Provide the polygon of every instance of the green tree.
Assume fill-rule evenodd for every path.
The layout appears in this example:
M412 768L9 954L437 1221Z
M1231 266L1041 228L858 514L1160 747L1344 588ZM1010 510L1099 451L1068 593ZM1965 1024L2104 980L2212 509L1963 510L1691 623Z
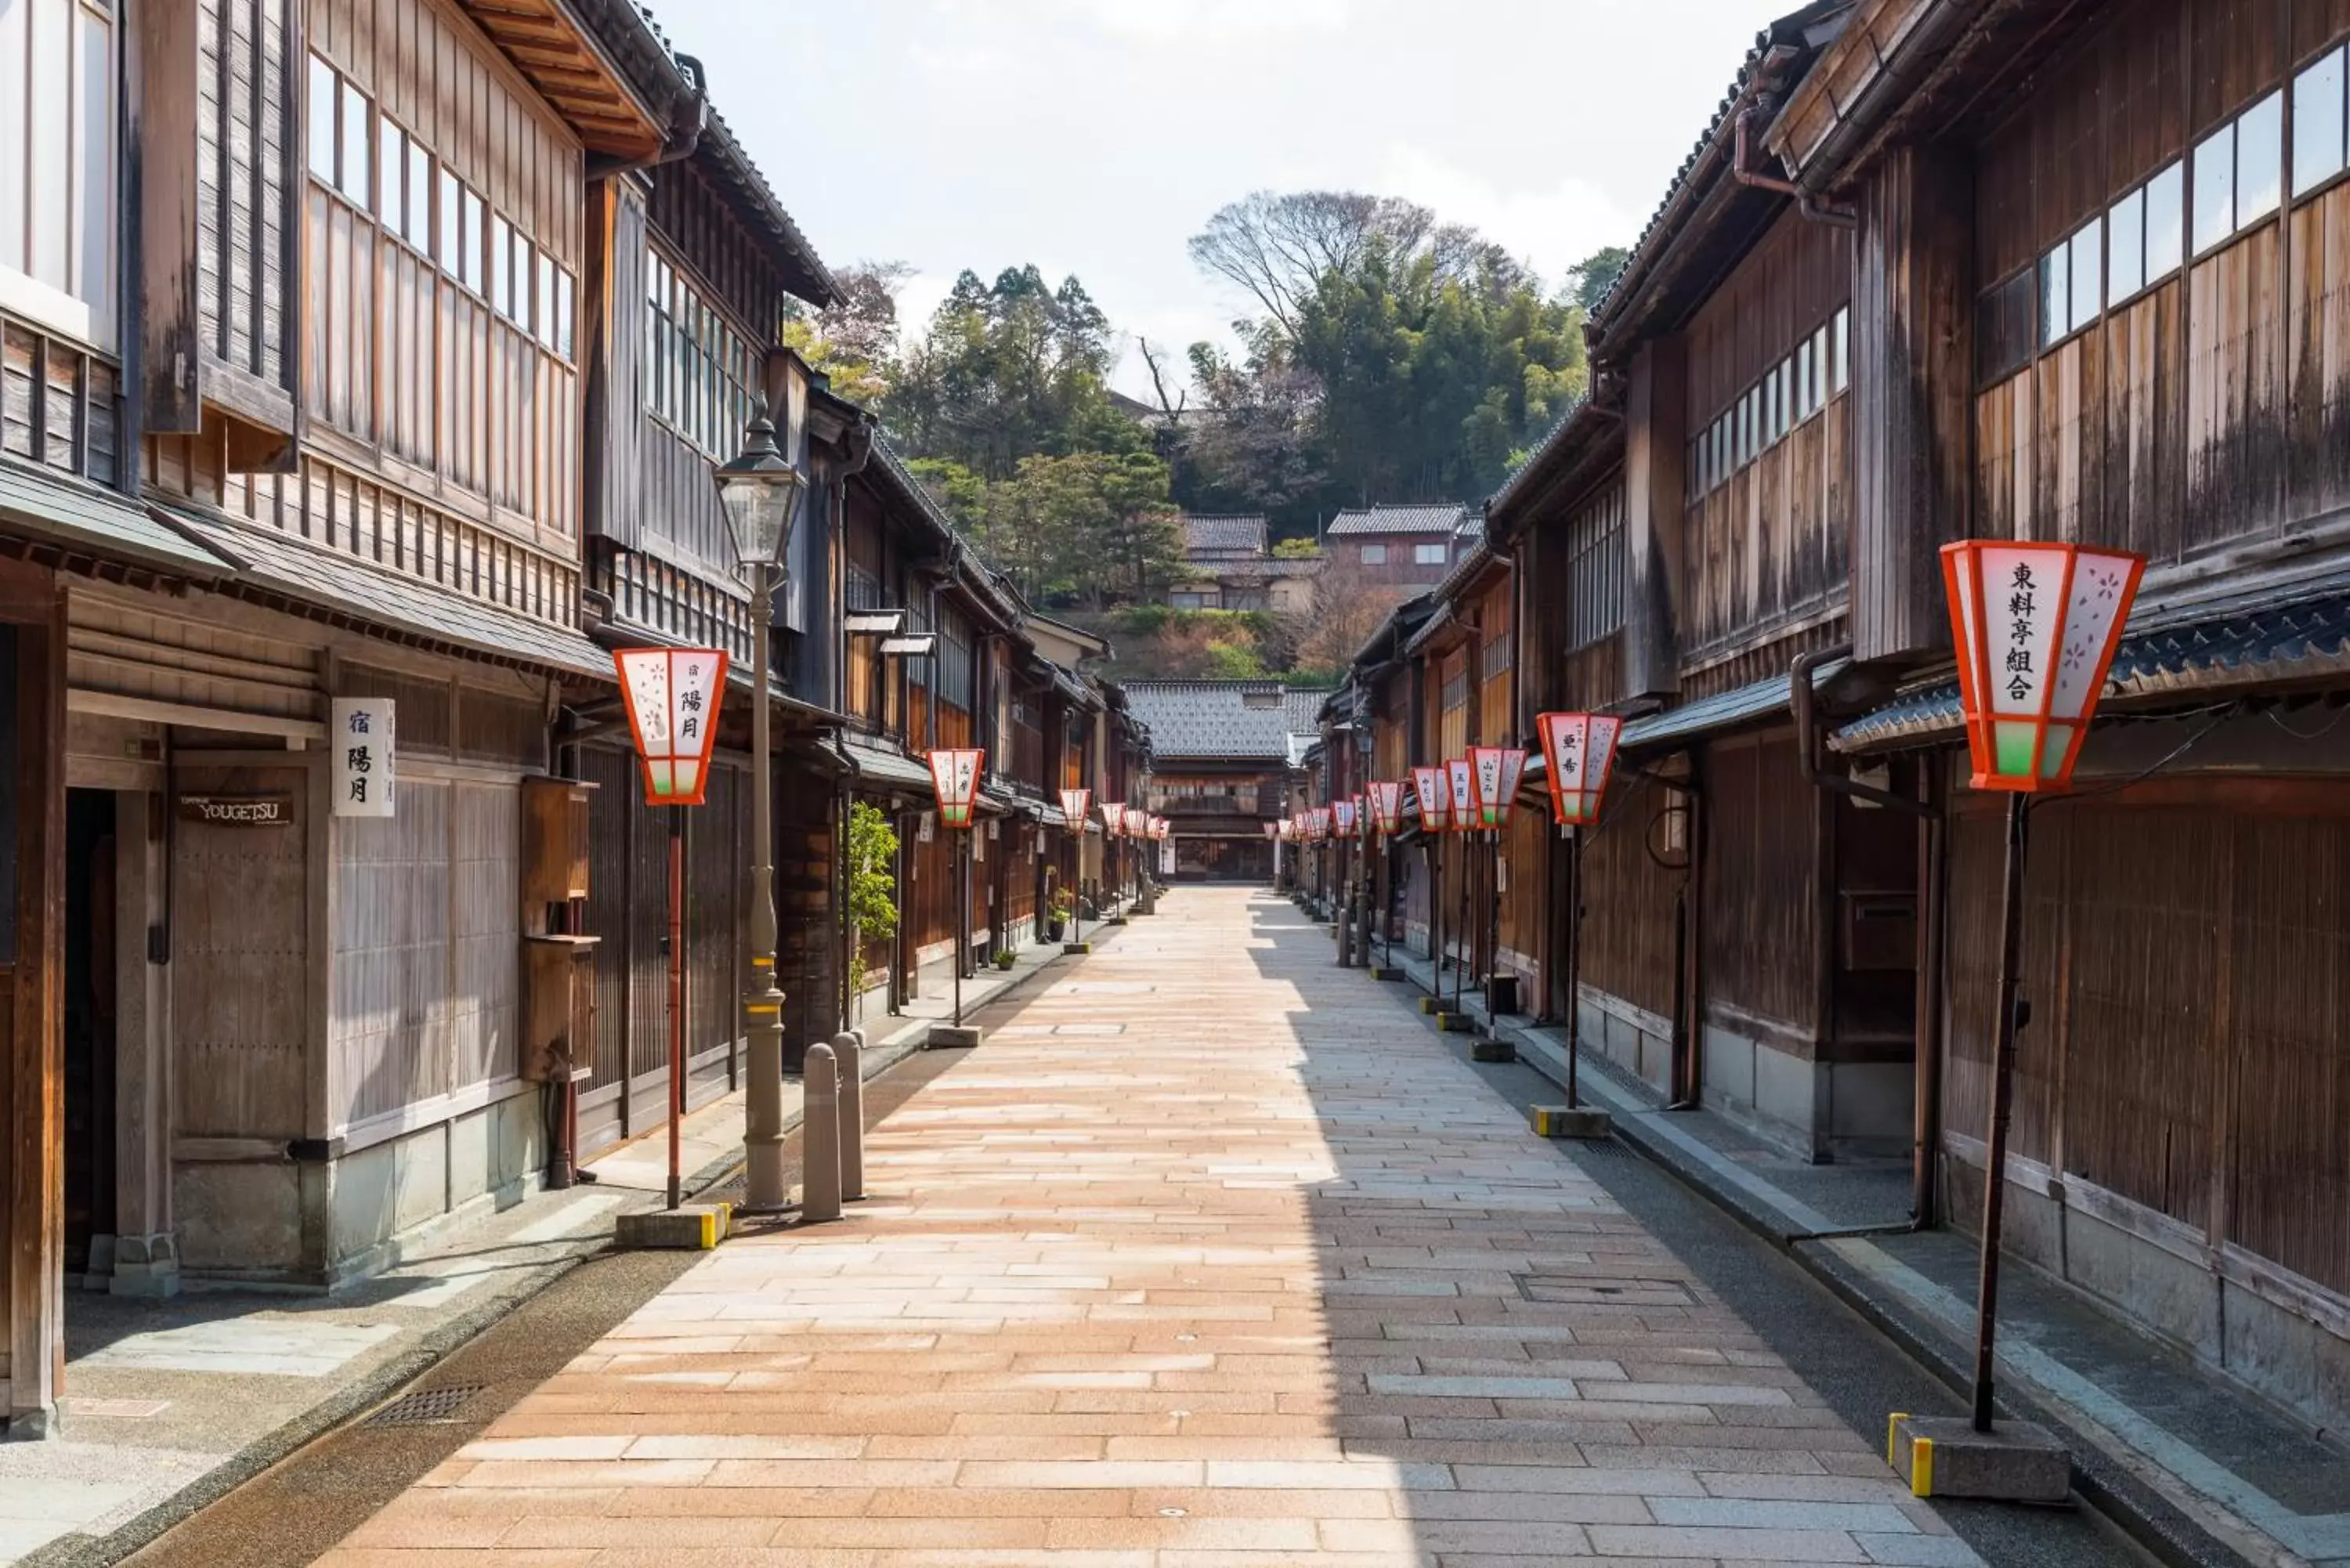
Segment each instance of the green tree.
M847 913L852 946L850 974L857 977L858 1005L861 1008L866 950L894 937L899 924L894 868L899 846L898 836L884 813L868 803L853 803L849 820Z
M1006 269L991 285L964 271L902 363L891 395L890 427L918 455L953 461L991 481L1010 478L1025 456L1149 450L1149 436L1108 404L1106 383L1114 358L1107 319L1075 276L1052 288L1034 265Z
M782 341L800 354L815 370L827 376L834 393L877 411L885 410L896 377L899 353L898 293L913 270L904 263L865 261L835 273L840 297L821 312L809 313L795 305L788 308L781 330Z
M1621 246L1607 246L1596 251L1567 270L1567 283L1570 295L1586 317L1595 315L1629 259L1629 250Z

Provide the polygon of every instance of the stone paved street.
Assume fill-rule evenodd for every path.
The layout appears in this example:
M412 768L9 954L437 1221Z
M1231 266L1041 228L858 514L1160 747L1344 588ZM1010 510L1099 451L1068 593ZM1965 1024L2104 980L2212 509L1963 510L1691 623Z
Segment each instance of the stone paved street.
M322 1560L333 1568L794 1564L1228 1568L1498 1565L1578 1558L1648 1564L1818 1563L1974 1564L1980 1561L1766 1345L1577 1167L1573 1150L1544 1143L1387 988L1332 965L1329 945L1285 903L1252 888L1182 888L994 1027L986 1044L881 1124L869 1142L871 1199L835 1227L733 1241L677 1281Z

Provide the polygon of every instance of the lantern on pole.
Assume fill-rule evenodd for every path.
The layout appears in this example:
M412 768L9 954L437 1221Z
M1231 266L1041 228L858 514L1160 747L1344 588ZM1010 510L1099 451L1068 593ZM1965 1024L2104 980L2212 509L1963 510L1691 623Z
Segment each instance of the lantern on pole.
M1482 745L1469 748L1478 826L1493 831L1508 826L1517 790L1529 756L1523 749Z
M1612 768L1622 722L1617 717L1586 712L1546 712L1537 716L1537 728L1544 753L1555 821L1563 827L1580 827L1597 824Z
M1446 780L1446 771L1440 766L1416 765L1413 769L1413 786L1422 830L1429 833L1443 832L1449 816L1449 788Z
M1404 784L1399 781L1377 781L1367 784L1366 800L1370 815L1372 831L1381 836L1390 836L1399 830Z
M1067 830L1074 835L1077 852L1076 876L1081 882L1084 858L1084 839L1087 829L1092 792L1089 788L1064 788L1059 793L1059 801ZM1082 903L1075 892L1069 898L1072 925L1067 950L1083 951Z
M703 804L729 660L727 652L713 649L630 649L614 652L615 666L625 694L630 725L642 763L646 804L681 808ZM669 857L669 998L670 1069L667 1207L675 1210L682 1199L681 1133L684 1096L683 927L683 811L670 813Z
M946 830L971 828L983 753L976 748L935 749L927 753L933 782L940 826ZM970 843L966 835L955 851L958 877L957 950L954 966L954 1024L962 1027L962 969L969 957L970 877Z
M1941 551L1974 788L2009 794L1993 1067L1986 1141L1972 1420L1976 1431L1991 1432L1994 1397L1994 1347L2006 1151L2012 1113L2028 814L2033 795L2066 790L2142 576L2145 559L2134 553L2054 543L1974 540L1948 544Z
M627 700L629 721L643 767L646 804L652 805L697 805L703 803L719 708L729 665L728 653L715 649L629 649L612 655Z
M1449 824L1452 832L1464 833L1472 830L1476 825L1476 803L1473 770L1469 759L1465 756L1448 760L1445 763Z
M1350 836L1355 833L1357 806L1354 801L1349 798L1334 802L1331 809L1333 814L1335 832L1337 836Z

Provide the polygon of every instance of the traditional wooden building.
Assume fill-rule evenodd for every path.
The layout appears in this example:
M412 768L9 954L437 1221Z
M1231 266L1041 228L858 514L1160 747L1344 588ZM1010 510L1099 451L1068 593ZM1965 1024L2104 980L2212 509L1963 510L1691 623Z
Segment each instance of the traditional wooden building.
M1175 880L1268 880L1274 854L1262 825L1283 816L1290 781L1305 765L1306 748L1318 738L1324 691L1285 689L1274 681L1134 681L1122 688L1130 712L1149 732L1151 770L1147 797L1134 803L1170 820Z
M832 562L843 472L861 462L873 437L862 411L816 393L802 450L788 454L810 477L773 606L754 604L715 490L714 469L740 450L747 423L775 404L783 370L779 330L792 302L820 308L834 296L830 275L715 110L702 104L663 157L635 167L598 168L585 192L589 253L581 322L587 624L604 647L702 646L727 649L733 673L703 805L669 810L645 804L629 728L611 704L584 698L564 736L578 740L568 771L589 784L590 859L585 929L594 935L595 1036L577 1109L582 1148L634 1134L666 1116L670 1096L668 899L672 836L681 842L687 1106L735 1087L743 1067L744 927L752 828L748 718L756 686L749 662L754 615L769 613L772 629L776 876L787 1062L839 1026L833 853L839 766L819 739L831 715L837 621Z
M1970 1225L1980 1188L2001 844L1997 803L1967 790L1937 548L1966 536L2074 539L2139 549L2150 566L2074 797L2035 813L2010 1234L2016 1251L2324 1425L2343 1419L2350 1355L2343 990L2341 708L2350 676L2350 573L2337 525L2350 490L2350 375L2339 361L2350 10L2313 0L1988 8L1933 0L1812 5L1766 28L1590 327L1595 388L1488 504L1487 545L1517 564L1517 740L1544 708L1605 709L1628 720L1607 815L1575 854L1552 853L1537 950L1557 955L1578 857L1587 917L1572 995L1557 963L1526 1002L1676 1103L1699 1101L1814 1159L1908 1156L1923 1214ZM1446 660L1469 639L1431 625L1409 637L1426 744L1451 755Z

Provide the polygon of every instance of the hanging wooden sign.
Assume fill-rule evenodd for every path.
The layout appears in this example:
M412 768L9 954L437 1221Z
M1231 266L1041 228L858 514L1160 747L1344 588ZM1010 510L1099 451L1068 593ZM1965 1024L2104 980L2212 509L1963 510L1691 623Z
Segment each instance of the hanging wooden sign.
M298 822L297 797L290 792L264 792L240 794L185 794L177 796L177 814L182 821L233 827L269 827L295 826Z

